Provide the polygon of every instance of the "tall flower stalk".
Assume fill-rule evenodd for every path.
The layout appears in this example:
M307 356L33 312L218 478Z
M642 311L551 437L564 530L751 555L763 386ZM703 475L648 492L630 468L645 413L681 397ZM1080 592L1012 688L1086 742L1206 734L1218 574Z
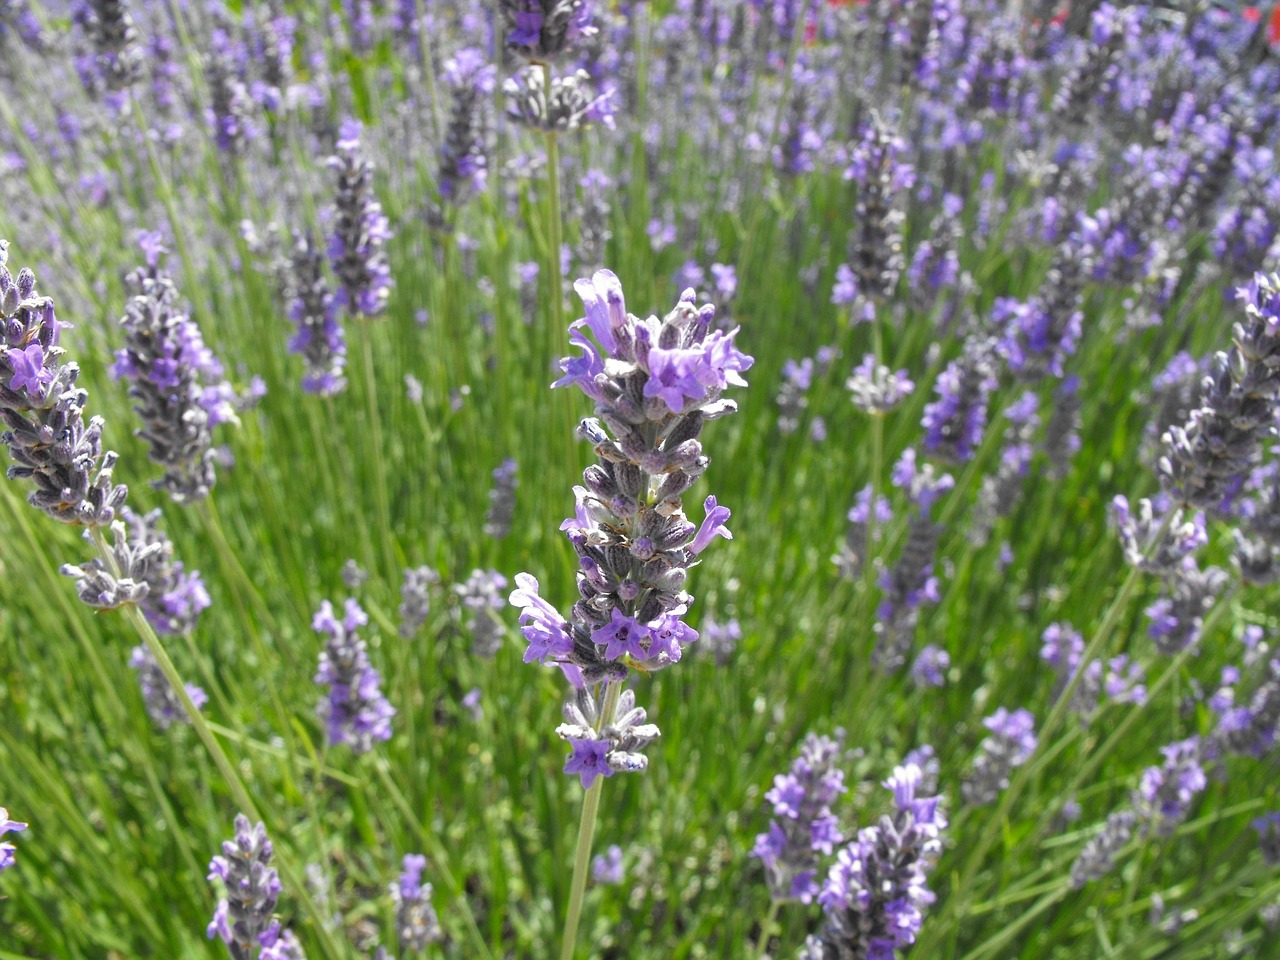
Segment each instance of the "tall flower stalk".
M598 462L584 470L582 485L575 487L576 514L561 524L578 556L578 599L566 620L539 592L539 582L528 573L518 574L510 602L521 610L520 629L529 644L524 661L559 665L574 690L557 733L572 746L564 772L577 774L587 791L579 831L572 886L560 957L568 960L573 954L603 780L619 772L644 770L648 762L641 750L661 733L622 685L632 671L649 673L675 663L698 634L682 621L694 598L683 589L690 567L716 536L732 537L725 525L730 512L709 495L704 502L705 518L699 527L686 518L681 497L710 464L697 438L704 423L735 412L737 404L720 396L727 387L746 385L739 374L754 362L733 344L737 332L712 329L715 308L695 305L695 291L686 290L670 314L642 320L627 312L620 281L611 271L603 270L575 284L587 315L571 324L569 337L582 355L561 360L564 375L552 387L576 386L594 402L596 417L583 420L577 432L594 446Z

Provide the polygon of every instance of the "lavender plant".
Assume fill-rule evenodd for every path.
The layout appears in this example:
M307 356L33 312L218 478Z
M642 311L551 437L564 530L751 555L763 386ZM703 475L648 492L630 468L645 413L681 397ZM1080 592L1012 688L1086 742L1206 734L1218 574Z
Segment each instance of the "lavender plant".
M552 386L575 386L594 402L597 417L582 421L578 434L593 445L599 462L583 472L583 485L575 488L576 513L562 525L577 555L579 599L566 620L539 593L539 582L527 573L518 574L510 602L521 610L519 627L529 644L524 661L557 664L576 691L558 734L572 745L565 772L577 773L587 791L562 956L571 957L600 787L596 782L617 772L643 770L648 762L639 750L660 733L621 685L632 669L647 673L675 663L698 634L682 621L693 599L683 588L689 568L717 535L728 538L729 511L708 495L702 525L696 526L684 517L682 495L710 465L698 439L703 424L734 412L737 404L721 396L726 387L746 385L740 374L754 362L733 344L737 331L712 330L714 306L695 307L695 292L687 289L666 317L642 320L627 312L620 280L605 269L574 284L587 314L570 326L570 340L582 353L560 362L565 375Z

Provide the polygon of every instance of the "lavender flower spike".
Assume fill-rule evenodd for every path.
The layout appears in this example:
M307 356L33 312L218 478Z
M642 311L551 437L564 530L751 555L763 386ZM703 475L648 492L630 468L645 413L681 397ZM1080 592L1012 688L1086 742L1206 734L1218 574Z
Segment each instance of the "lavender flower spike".
M971 775L962 785L962 793L966 802L976 806L990 804L1009 784L1009 773L1029 760L1036 748L1035 718L1028 710L1020 709L1011 713L1002 707L982 722L992 734L983 741Z
M402 948L407 951L422 952L428 943L438 941L442 934L437 915L431 903L432 884L422 882L421 878L427 863L426 857L419 854L405 854L402 863L403 869L397 882L390 885L390 893L396 908L396 928Z
M21 832L27 830L28 824L24 822L13 821L9 819L7 809L0 807L0 836L13 832ZM9 841L0 842L0 872L12 866L16 861L16 847Z
M835 845L843 840L830 804L846 791L842 771L834 766L841 753L842 732L838 731L836 739L808 734L789 772L774 778L774 786L764 797L774 808L768 831L758 836L751 855L763 862L771 898L776 901L795 900L810 904L819 892L818 876L819 855L830 855Z
M222 364L204 344L199 326L180 307L180 294L170 278L158 268L163 249L158 235L144 232L138 235L147 263L130 273L125 281L132 294L120 323L125 332L125 347L117 352L111 371L113 377L126 380L142 425L137 434L149 443L151 459L166 469L163 478L155 483L177 503L184 504L205 499L216 482L212 430L222 423L236 423L236 395L224 378Z
M361 146L362 125L349 117L341 126L335 155L329 158L328 165L337 172L337 191L335 200L334 229L329 241L329 256L340 286L335 298L336 304L346 310L349 316L368 319L383 313L392 282L383 247L391 235L388 222L374 194L372 178L372 165L366 158Z
M324 273L324 257L309 234L294 232L293 247L289 257L288 292L288 317L298 328L288 345L289 352L303 356L308 368L301 383L304 391L331 397L345 390L347 383L344 373L347 351L345 334L338 318L339 310Z
M896 950L913 944L923 925L924 911L936 898L925 884L941 848L941 832L947 825L938 797L919 797L918 792L923 788L924 774L919 765L908 763L898 767L883 786L893 794L894 814L882 816L878 824L860 830L855 840L841 850L819 897L828 923L819 936L811 937L799 955L806 960L891 960Z
M86 425L82 414L89 394L75 385L80 372L77 364L60 360L65 352L59 343L61 330L69 326L55 318L53 299L37 294L35 275L26 267L14 278L7 269L8 242L0 239L0 442L9 448L14 464L7 469L9 479L29 479L36 485L27 502L62 523L89 526L108 526L125 500L128 488L114 485L111 478L117 454L101 450L102 419L94 416Z
M220 879L223 883L226 894L219 901L207 930L208 938L220 937L227 945L233 960L250 960L265 942L274 944L278 935L278 925L271 919L281 891L281 883L277 871L270 865L274 849L262 823L252 826L246 816L239 814L235 820L235 838L222 843L222 853L210 861L208 880Z
M380 690L381 677L369 662L365 641L354 632L368 622L368 617L353 598L345 602L343 619L339 620L330 602L324 600L311 625L317 632L327 635L325 650L321 653L315 682L329 688L327 695L319 702L318 713L325 722L329 742L333 744L348 743L356 754L368 752L376 741L385 741L391 738L391 720L396 711Z
M694 290L686 290L670 314L641 320L628 312L620 282L611 271L602 270L574 285L585 305L585 315L570 326L570 340L582 355L560 361L565 375L551 386L576 386L595 402L596 417L581 421L578 434L593 444L598 461L583 472L583 486L575 487L576 513L561 525L578 556L578 599L567 619L539 594L539 582L527 573L518 574L510 602L521 609L520 629L528 643L524 661L557 664L578 692L565 708L566 721L556 732L573 747L565 772L578 774L587 789L598 777L646 767L640 750L660 734L636 705L634 691L609 690L633 669L647 673L676 662L698 634L682 621L693 599L683 588L689 569L716 536L728 538L728 511L711 495L704 500L705 521L697 528L684 514L681 496L709 466L697 437L704 423L735 412L736 404L721 397L726 387L745 384L740 374L754 362L733 345L738 331L713 330L714 307L696 307Z

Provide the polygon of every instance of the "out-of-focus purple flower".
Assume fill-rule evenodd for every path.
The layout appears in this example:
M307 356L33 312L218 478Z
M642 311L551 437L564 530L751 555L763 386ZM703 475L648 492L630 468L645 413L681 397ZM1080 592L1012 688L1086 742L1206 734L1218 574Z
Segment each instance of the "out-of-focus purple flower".
M1011 713L1002 707L982 722L992 734L983 740L971 774L962 785L962 793L966 802L974 806L982 806L993 802L1009 784L1009 775L1011 771L1027 762L1036 751L1035 717L1027 709L1019 709Z
M846 382L846 388L850 391L854 405L865 412L875 414L884 414L898 406L913 392L915 384L909 378L905 369L894 372L882 364L878 364L873 356L868 354L854 370L852 375Z
M1273 812L1253 820L1251 825L1258 835L1259 848L1264 863L1269 866L1280 866L1280 812ZM0 821L4 820L5 812L0 808Z
M10 820L7 809L0 807L0 836L13 832L24 832L28 827L28 823ZM7 869L16 862L16 847L12 842L4 841L0 843L0 871Z
M1163 765L1150 767L1144 771L1135 799L1138 812L1158 834L1166 836L1185 820L1193 800L1207 785L1207 779L1201 763L1201 741L1197 736L1160 748L1166 759Z
M911 679L920 687L942 687L946 681L946 672L950 667L950 657L946 650L934 644L929 644L920 651L910 670Z
M383 248L391 236L388 220L374 194L371 165L361 147L362 125L349 117L341 126L335 152L326 162L336 173L337 181L332 232L329 237L328 254L339 283L334 303L354 318L374 318L383 312L393 282Z
M499 0L498 6L506 27L505 42L507 49L535 64L555 61L568 56L584 41L594 36L598 32L592 21L594 0Z
M623 854L621 847L615 844L608 847L605 853L597 854L592 860L592 877L595 883L605 885L617 885L622 883L624 879Z
M320 655L315 682L329 689L318 705L318 712L326 727L327 738L331 744L348 743L356 754L368 752L376 742L391 739L391 719L397 712L381 692L381 677L369 662L366 643L356 632L369 618L354 599L347 599L342 618L338 618L330 602L325 600L313 619L313 629L326 636L325 649Z
M442 934L437 915L431 902L433 889L431 883L422 883L422 877L427 865L427 858L420 854L405 854L402 863L402 871L397 881L390 885L389 890L396 909L396 929L403 951L423 952L427 944L439 940Z
M764 866L771 897L776 901L797 900L809 904L819 892L818 873L821 855L828 855L843 839L830 805L846 790L843 772L835 766L842 753L842 732L838 730L835 739L809 733L788 773L775 776L773 786L764 797L774 808L768 831L758 836L752 853Z
M445 141L442 147L437 183L442 199L455 204L462 202L468 194L478 194L484 191L487 177L487 162L485 154L485 105L496 84L497 67L488 63L483 52L475 48L463 48L445 61L443 73L446 84L453 90L453 101Z
M469 628L473 635L473 652L478 657L489 659L496 655L502 644L504 636L504 627L496 613L505 606L503 592L508 584L507 578L496 570L487 571L475 569L464 583L455 585L454 590L461 599L461 605L471 612Z

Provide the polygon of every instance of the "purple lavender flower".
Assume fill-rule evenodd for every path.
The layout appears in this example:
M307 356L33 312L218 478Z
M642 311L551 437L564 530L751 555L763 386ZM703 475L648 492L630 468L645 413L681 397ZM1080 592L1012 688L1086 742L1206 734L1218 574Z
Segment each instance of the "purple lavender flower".
M878 116L874 116L855 144L845 178L856 182L859 188L854 217L857 226L849 238L846 270L839 274L838 287L848 288L839 295L851 295L854 322L874 319L876 307L892 296L904 265L901 230L904 214L898 207L900 198L915 182L914 168L899 158L906 152L905 144L895 131Z
M1185 820L1193 800L1207 785L1207 779L1201 763L1202 752L1200 738L1192 737L1186 740L1173 743L1160 748L1166 759L1164 765L1149 767L1144 772L1135 799L1135 806L1139 814L1157 834L1167 836Z
M136 433L149 443L151 459L165 468L165 474L154 486L166 491L175 503L186 504L205 499L216 482L212 429L224 423L239 423L236 415L237 395L225 379L222 363L205 344L198 324L180 309L180 294L171 279L159 269L163 247L158 234L143 232L138 237L148 262L130 273L125 281L132 294L120 323L125 335L125 346L117 352L111 376L130 382L129 392L143 426Z
M1161 497L1154 503L1146 498L1138 501L1136 515L1131 509L1127 498L1117 495L1112 502L1112 510L1126 561L1131 565L1146 572L1165 575L1176 572L1192 554L1208 542L1204 515L1199 513L1187 518L1181 509L1176 511L1166 527L1165 516L1170 508L1166 498ZM1165 532L1160 541L1156 543L1156 535L1163 528Z
M100 84L108 91L120 91L128 88L141 77L144 53L138 43L138 33L125 0L88 0L73 6L73 21L83 30L94 51L80 66L81 79L87 89L96 90Z
M941 832L948 825L940 807L940 796L919 797L924 775L919 765L907 764L897 767L883 786L893 794L894 813L882 817L877 825L862 828L852 842L840 850L819 897L827 923L819 936L811 937L800 955L808 960L847 960L851 958L890 960L898 949L913 945L924 923L924 910L936 900L926 881L941 850Z
M1144 682L1145 672L1141 663L1131 662L1127 655L1122 654L1108 660L1103 689L1107 697L1116 703L1130 703L1141 705L1146 702L1146 688Z
M933 557L943 528L931 519L932 506L941 495L955 486L950 474L938 474L931 464L918 464L915 449L907 449L894 468L892 478L895 485L906 491L915 508L908 521L906 540L898 559L883 575L880 584L885 594L877 610L875 663L883 670L896 670L905 665L913 640L921 609L927 604L936 604L940 599L938 582L933 570Z
M256 132L252 119L253 99L237 68L248 55L242 46L231 39L225 30L215 29L211 32L207 57L207 78L211 102L206 113L218 150L230 157L238 157L244 155L248 142Z
M810 404L807 394L816 378L824 377L835 358L835 351L829 348L822 348L815 357L806 357L798 361L789 359L783 365L782 382L775 400L779 408L778 430L785 435L790 435L799 428L801 417Z
M1158 468L1164 488L1180 503L1208 508L1217 507L1250 470L1258 458L1261 439L1272 429L1276 416L1276 400L1280 387L1280 278L1257 275L1252 283L1238 292L1246 316L1234 326L1232 351L1216 354L1211 374L1203 380L1200 404L1183 427L1171 427L1162 438L1166 454L1159 459Z
M829 806L846 790L843 772L835 766L842 754L843 732L838 730L834 739L809 733L788 774L775 776L773 788L764 796L774 809L768 830L757 837L752 856L760 859L764 867L771 897L775 901L797 900L809 904L819 893L818 874L820 855L830 855L835 846L843 841L838 822Z
M286 298L288 317L298 328L288 345L289 352L302 356L308 366L302 381L304 391L332 397L346 389L347 382L344 373L347 349L345 335L339 320L339 308L331 291L324 270L324 257L309 234L295 231L290 255Z
M1263 861L1266 865L1274 867L1280 865L1280 812L1272 812L1252 821L1251 825L1258 835L1259 847ZM6 813L0 808L0 829Z
M1009 784L1009 775L1011 771L1027 762L1036 751L1035 717L1027 709L1019 709L1011 713L1002 707L982 722L992 734L983 740L970 776L962 785L962 793L966 802L975 807L992 803Z
M518 485L518 463L513 459L507 458L492 473L493 485L489 492L489 507L483 529L486 534L497 539L504 539L510 531L516 503L515 492Z
M948 365L939 376L935 385L937 399L925 407L922 420L925 437L923 447L926 453L956 463L964 463L972 458L982 440L986 430L989 398L998 385L994 343L990 338L972 337L966 341L962 356Z
M570 339L583 355L560 362L565 374L554 386L575 385L596 402L596 412L618 438L613 440L597 420L584 420L579 432L595 445L600 462L584 471L584 486L576 488L577 514L562 525L579 556L579 601L572 610L572 626L539 597L537 581L523 574L510 602L522 608L521 629L530 644L526 659L573 665L587 683L623 678L629 664L649 671L679 660L684 646L698 635L680 620L692 600L682 589L688 566L715 536L728 537L728 511L711 496L704 503L706 517L699 528L685 518L679 498L707 467L697 437L703 423L735 411L736 405L720 396L725 387L744 383L739 374L753 362L732 344L737 332L710 331L714 308L695 308L693 291L687 291L667 318L641 321L626 311L620 283L610 271L599 271L592 280L575 284L586 305L586 317L572 324Z
M1081 245L1065 240L1059 247L1038 293L1024 304L1003 297L997 300L993 310L996 326L1004 331L1000 344L1000 350L1012 371L1024 382L1035 382L1049 375L1063 377L1065 360L1074 354L1081 332L1083 317L1080 307L1088 264Z
M845 540L840 549L832 558L842 576L848 579L856 579L859 575L869 546L867 542L871 516L871 486L867 485L856 496L854 505L847 514L849 525ZM874 524L878 540L893 515L891 506L887 497L879 494L876 499Z
M220 937L227 945L234 960L250 960L261 946L275 943L279 935L278 924L271 919L282 887L277 872L270 864L274 850L262 822L251 827L249 819L241 813L235 820L235 837L222 843L222 854L211 859L208 878L211 883L216 878L223 882L224 893L207 928L207 938Z
M609 128L614 127L614 90L610 88L598 94L588 74L583 70L552 78L549 94L543 72L540 67L527 67L517 75L509 78L503 83L503 91L507 98L507 116L514 124L550 133L570 132L597 123Z
M1148 633L1160 654L1172 656L1198 643L1204 618L1226 585L1229 578L1223 570L1211 566L1201 571L1194 557L1189 556L1166 576L1162 588L1162 596L1144 611L1150 620Z
M590 39L598 31L592 22L593 0L499 0L499 9L506 27L505 44L507 49L533 63L551 62L568 56L584 40Z
M866 413L882 415L897 407L913 392L915 384L910 380L905 369L893 372L885 365L876 363L874 356L866 355L861 363L854 369L853 374L846 382L846 388L850 391L854 405Z
M396 928L402 949L417 952L423 951L428 943L438 941L442 935L436 912L431 904L432 884L422 882L421 878L427 864L427 858L419 854L405 854L402 863L403 869L397 882L390 884L390 895L396 907Z
M578 775L584 789L589 789L598 777L608 777L619 772L638 772L647 768L647 759L640 751L660 735L659 728L646 722L647 716L643 708L635 706L635 695L632 689L622 690L612 715L602 715L604 690L599 701L587 688L575 690L574 698L565 704L564 711L566 722L557 727L556 734L571 745L571 751L564 768L564 773Z
M730 660L743 636L741 626L736 618L731 618L722 624L708 615L702 622L699 632L700 646L712 655L718 665L723 666Z
M623 862L623 853L621 847L615 844L608 847L605 853L596 855L592 860L592 877L595 883L603 885L618 885L622 883L625 877Z
M444 201L459 204L471 193L482 193L487 179L487 163L485 153L485 105L496 84L496 67L487 63L483 52L475 48L463 48L444 62L443 77L453 93L453 102L437 178L438 191Z
M6 470L9 479L30 479L36 487L27 497L29 503L62 523L89 526L108 526L125 500L128 488L112 484L112 471L117 458L114 452L103 453L101 443L103 420L97 416L84 423L83 414L88 392L75 386L80 372L77 363L61 361L65 351L59 344L61 330L67 326L55 317L53 299L37 294L35 275L24 267L15 279L7 270L8 242L0 239L0 416L0 443L8 447L14 463Z
M455 585L454 589L461 599L461 603L472 614L469 627L473 635L473 651L476 656L486 659L493 658L501 647L504 637L504 627L496 613L505 606L503 592L508 584L507 578L495 570L484 571L478 569L473 571L465 583Z
M946 672L950 667L950 657L946 650L934 644L929 644L921 650L911 668L910 673L912 680L920 687L942 687L946 681Z
M28 827L27 823L10 820L7 809L0 807L0 836L13 832L24 832ZM2 841L0 845L0 871L7 869L16 862L16 848L14 844L8 841Z
M345 602L343 619L339 620L330 602L325 600L313 619L312 628L326 637L325 649L320 655L315 682L329 688L318 707L318 713L326 725L327 738L331 744L348 743L356 754L368 752L376 741L387 741L392 735L391 720L396 712L380 691L381 677L369 662L365 641L355 633L369 618L353 598Z
M392 282L383 247L391 235L388 222L373 191L372 165L365 156L361 145L362 125L349 117L341 126L335 154L326 161L337 175L333 231L329 238L328 255L340 284L334 303L354 318L375 318L383 312Z
M405 568L401 591L402 601L398 610L401 621L399 633L404 640L412 639L418 632L426 620L430 610L430 588L439 581L439 574L428 566L423 566L416 568Z
M179 699L148 648L144 645L138 645L130 651L129 665L137 674L139 685L147 713L160 731L168 730L175 722L190 723L191 721ZM207 694L198 686L189 683L184 686L188 696L197 709L202 709L208 701Z
M1086 844L1070 869L1070 884L1073 889L1081 889L1089 883L1102 878L1113 868L1116 856L1127 846L1138 824L1138 817L1132 810L1124 809L1111 813L1101 832Z

